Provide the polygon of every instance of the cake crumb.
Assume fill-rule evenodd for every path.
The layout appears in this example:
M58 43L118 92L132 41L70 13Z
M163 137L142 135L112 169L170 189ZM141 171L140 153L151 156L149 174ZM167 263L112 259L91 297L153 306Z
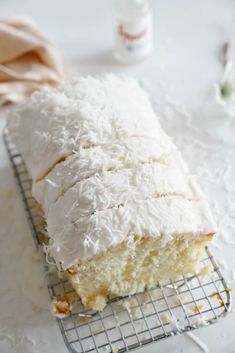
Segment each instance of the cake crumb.
M53 298L51 305L51 310L52 314L58 318L63 319L61 318L67 317L71 314L72 308L72 297L67 295L58 295L58 296Z
M198 304L194 306L193 306L192 310L194 314L200 313L203 308L203 304Z
M170 321L169 315L167 313L163 313L162 315L161 313L161 319L163 323L169 323Z
M223 306L225 306L225 304L221 295L219 292L215 292L211 294L210 295L209 297L213 298L214 297L218 300L220 305Z

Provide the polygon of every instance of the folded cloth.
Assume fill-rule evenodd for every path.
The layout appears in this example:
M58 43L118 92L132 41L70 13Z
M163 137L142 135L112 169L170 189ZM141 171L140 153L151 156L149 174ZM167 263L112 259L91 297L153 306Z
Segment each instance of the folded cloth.
M0 18L0 105L10 102L19 102L26 98L26 96L36 89L41 89L42 87L55 86L59 85L63 77L63 67L59 56L55 48L41 32L34 21L25 17Z

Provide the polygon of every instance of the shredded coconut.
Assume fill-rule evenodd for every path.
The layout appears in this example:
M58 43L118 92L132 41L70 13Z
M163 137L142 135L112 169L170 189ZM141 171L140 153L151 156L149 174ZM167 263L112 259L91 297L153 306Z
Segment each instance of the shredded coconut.
M204 342L199 339L196 335L190 332L188 332L184 334L191 339L200 349L203 353L208 353L209 351L209 349Z

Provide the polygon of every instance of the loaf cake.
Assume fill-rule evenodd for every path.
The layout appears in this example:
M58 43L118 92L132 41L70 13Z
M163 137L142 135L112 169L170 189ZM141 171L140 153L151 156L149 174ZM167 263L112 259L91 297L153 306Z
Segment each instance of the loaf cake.
M206 200L184 162L180 153L162 129L152 107L148 96L134 79L109 74L101 77L87 77L75 79L61 88L34 93L28 102L18 107L8 116L8 129L13 140L22 155L33 182L32 193L42 208L46 218L49 241L44 250L55 262L59 271L63 271L70 279L75 290L85 307L100 310L106 305L107 297L112 295L119 296L130 295L156 285L159 280L173 278L194 272L206 245L212 238L217 229Z

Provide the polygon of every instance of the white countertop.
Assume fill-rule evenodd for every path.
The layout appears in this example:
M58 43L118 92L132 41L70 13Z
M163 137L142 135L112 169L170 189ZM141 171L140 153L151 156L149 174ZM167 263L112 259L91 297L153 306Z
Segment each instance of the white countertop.
M222 67L219 54L223 41L229 40L232 45L230 53L231 59L235 57L235 3L231 0L216 1L212 0L191 1L187 0L157 0L153 2L155 18L155 53L145 61L137 65L125 66L118 64L112 57L113 37L113 24L112 1L108 0L67 1L63 0L38 1L26 0L2 0L0 6L1 16L12 14L24 14L34 18L44 32L59 48L63 57L67 74L88 74L107 72L124 72L144 81L152 95L157 111L162 113L162 124L175 139L182 151L193 172L197 174L202 187L209 197L218 221L232 209L235 193L222 190L225 181L234 187L235 159L234 142L219 142L218 135L225 136L235 130L234 121L226 127L226 116L215 117L213 111L221 111L213 100L214 84L219 81L222 75ZM34 254L34 247L20 197L3 144L1 139L0 146L0 312L0 353L65 353L66 349L56 323L48 311L49 299L43 280L42 269ZM235 314L232 313L215 325L199 329L193 333L207 345L210 352L217 353L223 352L230 353L235 352ZM154 344L142 349L143 353L160 352L189 353L200 352L200 348L185 335L181 335ZM213 250L216 256L225 260L223 273L234 288L231 269L235 267L235 246L226 244L220 232L215 242L219 248ZM5 109L0 112L0 129L3 130ZM209 175L205 173L205 166L210 171ZM221 169L225 174L219 176ZM233 225L231 218L228 222ZM202 142L199 147L198 141Z

